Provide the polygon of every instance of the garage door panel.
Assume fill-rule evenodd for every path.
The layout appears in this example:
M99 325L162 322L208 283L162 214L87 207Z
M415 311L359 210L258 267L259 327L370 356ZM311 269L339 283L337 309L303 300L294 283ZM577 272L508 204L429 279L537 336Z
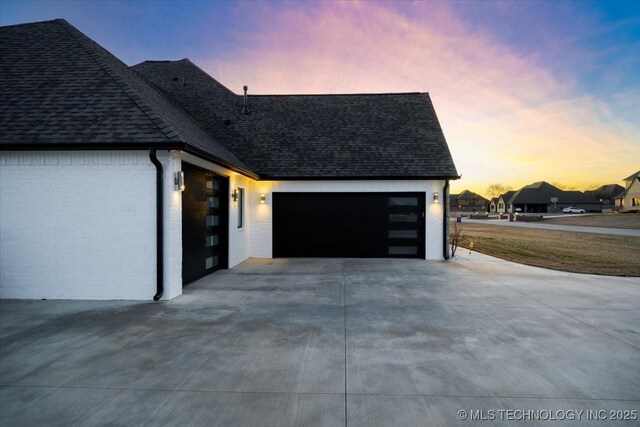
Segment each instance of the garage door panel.
M424 193L274 193L273 220L273 248L275 257L424 257Z

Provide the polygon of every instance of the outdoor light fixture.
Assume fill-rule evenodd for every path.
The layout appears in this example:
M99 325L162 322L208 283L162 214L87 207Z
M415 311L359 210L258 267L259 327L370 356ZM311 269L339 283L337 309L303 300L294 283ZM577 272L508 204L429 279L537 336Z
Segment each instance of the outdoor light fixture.
M238 200L238 193L237 189L234 189L231 194L231 198L233 202L237 202Z
M175 173L174 182L175 190L180 191L184 191L185 189L184 176L184 171L180 171Z
M266 203L266 195L264 194L260 194L260 203L262 204Z
M434 192L433 195L433 203L439 203L439 194L438 192Z

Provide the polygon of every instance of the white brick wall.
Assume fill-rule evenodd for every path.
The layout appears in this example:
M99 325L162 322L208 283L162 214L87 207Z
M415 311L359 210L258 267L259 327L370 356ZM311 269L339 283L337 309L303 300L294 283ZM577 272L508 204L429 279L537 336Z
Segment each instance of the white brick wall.
M149 300L156 292L155 168L149 159L147 151L69 151L65 152L0 152L0 298L138 299ZM238 204L230 201L229 236L229 266L233 267L250 257L272 257L272 192L426 192L426 259L442 259L442 208L447 199L442 192L444 181L256 181L187 153L159 151L158 156L164 168L165 289L163 299L174 298L182 293L182 193L175 190L173 180L183 161L212 170L229 178L230 189L245 188L245 227L237 228ZM440 204L431 203L435 191L440 192ZM259 203L260 194L266 194L266 204Z
M229 177L231 190L240 187L245 188L246 205L245 228L241 230L237 228L237 203L230 202L229 247L229 267L233 267L250 257L272 258L272 228L271 205L273 192L426 192L426 259L437 260L443 259L442 242L442 227L443 203L447 202L443 190L445 182L440 180L382 180L342 181L256 181L217 165L186 153L182 153L182 160L201 167L212 170L219 174ZM439 193L440 203L432 203L434 191ZM260 194L266 194L266 204L259 203Z
M182 192L175 189L174 180L176 172L181 171L181 153L177 151L160 151L156 154L163 167L164 195L164 289L162 299L166 300L174 298L182 294ZM153 223L155 228L155 186L153 192L154 198L153 210L154 214ZM154 231L153 242L153 253L155 258L156 235ZM152 181L155 185L155 174Z
M0 297L5 298L135 299L149 300L155 293L155 168L150 162L146 151L85 151L79 152L0 152Z
M436 180L368 180L364 181L259 181L254 183L250 209L252 213L251 234L251 245L250 256L272 258L272 192L426 192L426 197L425 223L426 227L426 259L437 260L443 259L442 230L443 203L445 203L443 193L444 181ZM267 194L267 204L259 204L259 193ZM433 192L439 192L440 203L433 203Z

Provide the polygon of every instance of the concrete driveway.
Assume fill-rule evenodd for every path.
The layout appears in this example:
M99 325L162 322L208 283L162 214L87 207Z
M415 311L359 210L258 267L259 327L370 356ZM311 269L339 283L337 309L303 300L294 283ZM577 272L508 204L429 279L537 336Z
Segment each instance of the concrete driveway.
M460 261L428 262L417 260L251 260L232 270L219 272L189 286L183 296L168 303L53 301L4 301L0 303L0 425L42 425L309 426L361 426L476 425L478 421L459 419L474 415L506 420L497 424L535 425L518 418L539 416L610 417L609 411L640 410L640 280L587 276L542 270L468 253Z

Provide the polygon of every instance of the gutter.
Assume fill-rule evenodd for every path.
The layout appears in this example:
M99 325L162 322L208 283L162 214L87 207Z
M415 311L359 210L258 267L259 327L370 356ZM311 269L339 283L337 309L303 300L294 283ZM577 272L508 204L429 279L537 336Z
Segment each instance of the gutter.
M448 239L449 233L449 218L448 220L449 212L449 180L447 179L443 189L443 256L444 260L450 259L449 252L449 243Z
M158 160L155 148L149 148L149 158L156 168L156 247L156 273L157 281L156 285L157 291L153 298L154 301L158 301L162 297L164 289L164 263L163 212L163 170L161 162Z

